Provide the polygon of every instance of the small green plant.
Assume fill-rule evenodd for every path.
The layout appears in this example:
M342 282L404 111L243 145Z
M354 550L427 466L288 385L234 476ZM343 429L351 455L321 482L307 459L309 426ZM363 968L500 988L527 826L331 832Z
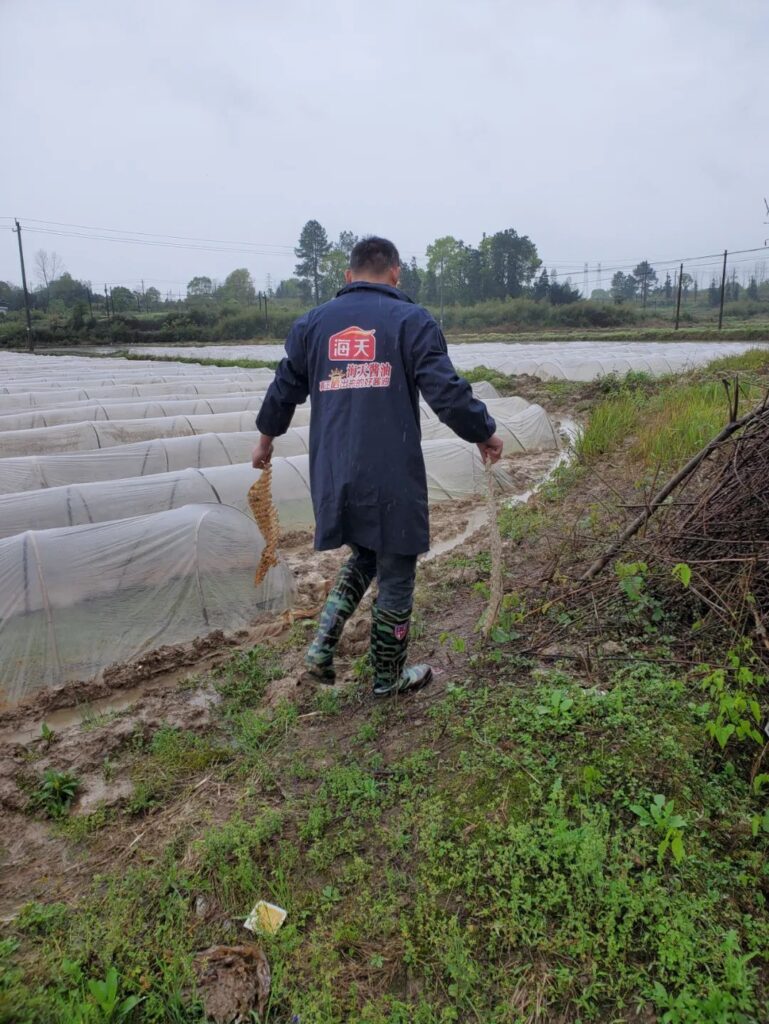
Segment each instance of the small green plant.
M467 647L466 640L462 637L458 635L446 632L442 632L439 637L439 642L442 644L448 644L453 652L461 654L466 652Z
M658 864L662 864L666 853L669 848L675 862L679 864L685 855L685 851L682 834L687 824L685 819L680 815L675 813L674 800L667 800L663 794L655 794L648 808L638 804L631 805L630 810L638 816L641 825L651 829L661 837L657 850Z
M678 563L672 567L671 573L674 579L678 580L684 588L688 588L690 585L692 575L690 566L685 563Z
M550 691L545 701L537 705L535 709L538 716L550 718L561 727L573 723L572 709L574 705L574 699L568 695L566 690L556 688Z
M30 935L44 936L63 927L69 915L69 911L66 905L62 903L41 904L33 902L25 905L19 913L15 923L18 930Z
M46 722L43 722L41 726L41 738L47 750L56 738L56 734L54 730L50 728Z
M128 1015L140 1003L140 997L132 995L119 1000L119 988L118 973L115 967L109 967L104 979L88 979L88 988L93 1001L101 1013L104 1020L118 1022L126 1019Z
M756 1005L752 992L756 971L748 966L757 953L740 954L736 931L729 931L725 935L721 950L723 957L722 977L709 980L705 992L693 991L688 987L676 994L669 993L659 981L654 981L652 998L658 1009L664 1011L659 1018L661 1024L754 1024Z
M352 672L354 677L359 680L368 680L372 678L373 673L373 669L370 657L368 651L354 659L352 666Z
M706 690L712 700L711 711L715 713L706 723L707 734L717 742L722 751L732 739L762 745L763 740L760 730L762 715L758 694L766 684L766 677L757 671L756 659L747 646L728 651L726 667L708 670L701 682L702 688Z
M335 715L340 713L342 705L342 699L340 691L333 687L322 687L316 694L314 703L316 710L323 714L330 715Z
M665 616L661 603L648 592L648 563L641 561L628 563L618 562L614 566L620 590L624 595L629 607L631 620L642 624L650 631L654 631Z
M600 769L592 765L587 765L582 768L581 775L581 787L587 797L602 794L605 790L603 783L603 774Z
M78 778L69 772L60 772L53 769L46 769L38 787L32 794L30 801L33 808L42 810L46 815L52 818L59 818L66 814L75 798L80 786Z

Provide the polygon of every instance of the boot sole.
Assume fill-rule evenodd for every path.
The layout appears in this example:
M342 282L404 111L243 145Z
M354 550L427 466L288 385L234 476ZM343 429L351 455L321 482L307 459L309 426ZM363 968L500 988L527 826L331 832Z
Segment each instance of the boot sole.
M373 696L378 699L383 699L404 694L409 694L417 692L428 685L433 679L433 673L431 668L428 673L421 679L409 685L401 687L395 687L389 690L380 692L373 690Z

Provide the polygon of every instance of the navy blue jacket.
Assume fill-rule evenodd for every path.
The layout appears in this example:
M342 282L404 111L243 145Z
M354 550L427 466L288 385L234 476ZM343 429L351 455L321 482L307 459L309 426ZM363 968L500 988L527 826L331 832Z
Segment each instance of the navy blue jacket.
M318 551L352 543L381 553L418 554L430 549L426 477L421 445L419 393L443 422L467 442L486 442L497 429L484 404L473 397L469 383L458 376L448 356L445 339L432 316L395 287L359 281L342 288L336 298L308 312L293 324L286 342L286 357L281 361L256 419L259 432L276 437L288 430L296 406L311 396L310 453L310 480L316 524L315 546Z

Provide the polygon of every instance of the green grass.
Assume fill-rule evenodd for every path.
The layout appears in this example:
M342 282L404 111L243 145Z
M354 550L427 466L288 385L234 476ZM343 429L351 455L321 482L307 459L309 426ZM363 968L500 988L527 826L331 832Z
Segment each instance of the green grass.
M0 1021L68 1021L88 979L104 978L111 965L118 970L121 996L141 996L131 1021L203 1021L198 1008L186 1008L182 991L189 982L191 953L213 942L237 940L235 927L260 897L279 903L290 912L285 928L264 943L274 976L268 1023L299 1019L317 1024L478 1021L508 1024L539 1020L632 1021L638 1006L657 1019L698 1024L743 1024L760 1021L767 996L767 836L752 836L748 823L762 803L749 787L749 764L739 746L722 755L707 737L708 708L697 679L679 678L641 659L613 676L600 692L563 672L541 672L525 682L476 674L431 705L427 723L408 752L384 763L371 741L397 710L377 711L341 749L321 748L323 766L292 785L297 755L295 722L276 730L269 755L283 796L277 804L258 786L225 823L196 833L178 832L162 856L95 880L76 909L31 905L1 945ZM164 729L146 751L149 767L185 774L202 749L187 736ZM685 852L679 859L660 849L661 835L633 809L651 807L657 794L672 802ZM217 907L210 920L194 911L201 900Z
M184 357L176 355L170 350L166 355L150 355L119 350L110 355L131 360L138 360L143 361L147 360L164 361L171 359L175 362L200 365L205 365L221 367L237 367L253 369L266 368L274 370L278 365L278 360L264 360L245 358L230 359L214 357ZM282 343L281 338L273 343ZM206 351L210 351L213 347L206 347Z
M729 410L723 380L732 384L735 374L739 379L741 411L746 411L762 398L768 381L760 375L769 368L769 352L750 350L744 354L716 360L686 377L667 377L654 381L643 374L629 374L624 378L608 378L601 383L601 390L610 396L592 408L587 425L579 434L575 447L578 457L585 462L616 451L626 442L630 442L630 454L649 468L671 468L681 464L702 448L729 420Z

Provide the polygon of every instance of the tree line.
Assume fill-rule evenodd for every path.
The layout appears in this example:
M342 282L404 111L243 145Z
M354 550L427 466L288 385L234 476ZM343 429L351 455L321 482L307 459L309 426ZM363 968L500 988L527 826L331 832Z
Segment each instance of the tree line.
M71 339L137 342L146 334L158 334L157 340L225 340L282 334L295 316L305 308L330 299L341 288L357 236L352 230L343 230L333 242L317 219L305 223L295 248L296 263L293 275L259 292L248 268L236 268L221 281L206 275L195 275L187 284L184 295L160 292L156 287L130 288L121 284L95 290L89 281L74 279L57 253L40 250L34 255L32 301L36 333L49 340ZM420 261L412 256L401 263L400 286L411 298L440 313L445 325L476 329L524 326L606 327L627 325L643 314L638 307L675 305L678 276L660 272L644 259L629 272L615 271L609 289L593 289L588 300L569 278L560 282L556 269L546 269L531 238L509 228L482 236L476 246L448 234L433 241ZM725 301L741 303L741 316L758 315L769 298L769 281L754 274L745 286L737 281L734 269L726 280ZM0 313L17 314L0 318L0 344L23 339L23 289L11 283L0 281ZM720 276L702 287L690 273L681 274L684 309L715 307L720 303Z
M416 257L401 262L401 287L413 300L430 305L473 305L481 302L521 297L525 295L559 304L576 301L581 297L579 291L541 268L542 262L531 239L509 228L482 237L476 247L449 235L437 239L427 247L424 266L419 266ZM276 292L277 297L299 298L303 301L319 303L332 297L343 284L351 250L358 238L352 231L343 231L335 242L330 241L324 227L316 220L310 220L303 227L295 253L298 259L294 277L280 283Z

